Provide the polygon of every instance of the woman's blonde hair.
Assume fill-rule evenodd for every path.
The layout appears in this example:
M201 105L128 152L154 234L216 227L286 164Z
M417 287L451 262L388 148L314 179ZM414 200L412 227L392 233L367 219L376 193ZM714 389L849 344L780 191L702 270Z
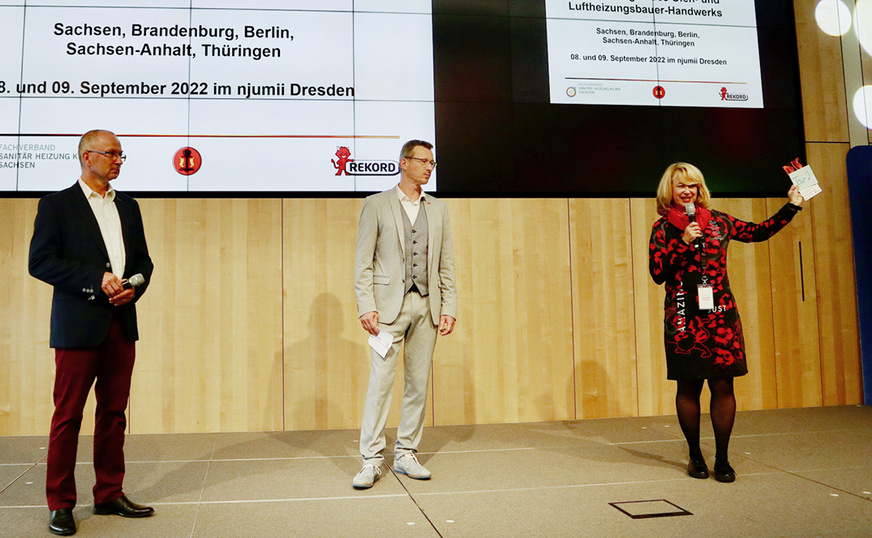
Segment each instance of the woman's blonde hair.
M698 185L698 193L696 204L708 209L711 199L711 194L706 185L704 177L701 171L695 166L691 164L682 162L678 162L670 165L665 171L661 179L657 189L657 210L659 215L666 215L670 210L673 204L673 193L674 186L678 183L683 183L687 185Z

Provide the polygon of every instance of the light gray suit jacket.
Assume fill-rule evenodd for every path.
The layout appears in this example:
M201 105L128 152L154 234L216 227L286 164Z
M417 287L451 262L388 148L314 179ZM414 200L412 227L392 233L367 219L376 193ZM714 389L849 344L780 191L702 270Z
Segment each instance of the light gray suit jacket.
M379 317L379 322L389 324L395 321L401 309L405 287L405 260L403 210L395 188L367 197L361 213L356 247L354 284L359 316L375 310ZM428 283L430 312L433 323L438 326L440 315L448 315L456 318L457 300L452 238L447 208L444 202L426 194L425 200L428 224Z

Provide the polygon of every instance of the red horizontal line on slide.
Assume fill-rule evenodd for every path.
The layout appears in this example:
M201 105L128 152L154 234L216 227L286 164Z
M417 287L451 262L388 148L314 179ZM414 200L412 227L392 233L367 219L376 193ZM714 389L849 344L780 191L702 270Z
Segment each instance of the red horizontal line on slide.
M688 80L640 79L612 78L597 78L575 77L566 77L565 80L592 80L615 81L632 81L651 82L662 83L666 82L671 83L688 83L711 84L723 85L726 84L739 84L744 85L748 83L746 82L716 81L694 81Z

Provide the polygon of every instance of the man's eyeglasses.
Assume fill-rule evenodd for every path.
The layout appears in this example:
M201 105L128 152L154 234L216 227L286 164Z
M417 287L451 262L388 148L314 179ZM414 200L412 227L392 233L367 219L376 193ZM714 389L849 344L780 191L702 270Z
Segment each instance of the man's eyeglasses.
M96 153L101 154L107 156L114 161L116 159L120 158L122 162L125 162L127 157L123 152L106 151L90 150L86 150L86 152L91 153Z
M410 159L415 160L419 162L423 165L430 164L435 169L437 165L436 161L432 161L427 159L416 157L407 157L407 159Z

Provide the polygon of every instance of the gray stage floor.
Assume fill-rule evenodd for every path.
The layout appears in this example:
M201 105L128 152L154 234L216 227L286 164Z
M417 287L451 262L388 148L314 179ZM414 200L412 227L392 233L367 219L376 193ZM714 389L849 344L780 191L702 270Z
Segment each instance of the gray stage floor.
M430 537L539 536L872 536L872 407L841 407L745 412L738 413L730 454L739 479L730 485L687 477L685 446L675 417L662 417L426 428L419 458L434 474L430 481L418 481L386 471L371 490L355 491L350 482L359 467L356 430L258 433L128 436L126 492L133 501L154 506L156 516L139 520L91 515L91 437L82 438L77 472L80 503L74 512L81 536L233 537L245 536L425 536ZM46 437L0 437L0 536L49 536L44 495ZM710 427L703 427L704 450L712 465L714 447Z

